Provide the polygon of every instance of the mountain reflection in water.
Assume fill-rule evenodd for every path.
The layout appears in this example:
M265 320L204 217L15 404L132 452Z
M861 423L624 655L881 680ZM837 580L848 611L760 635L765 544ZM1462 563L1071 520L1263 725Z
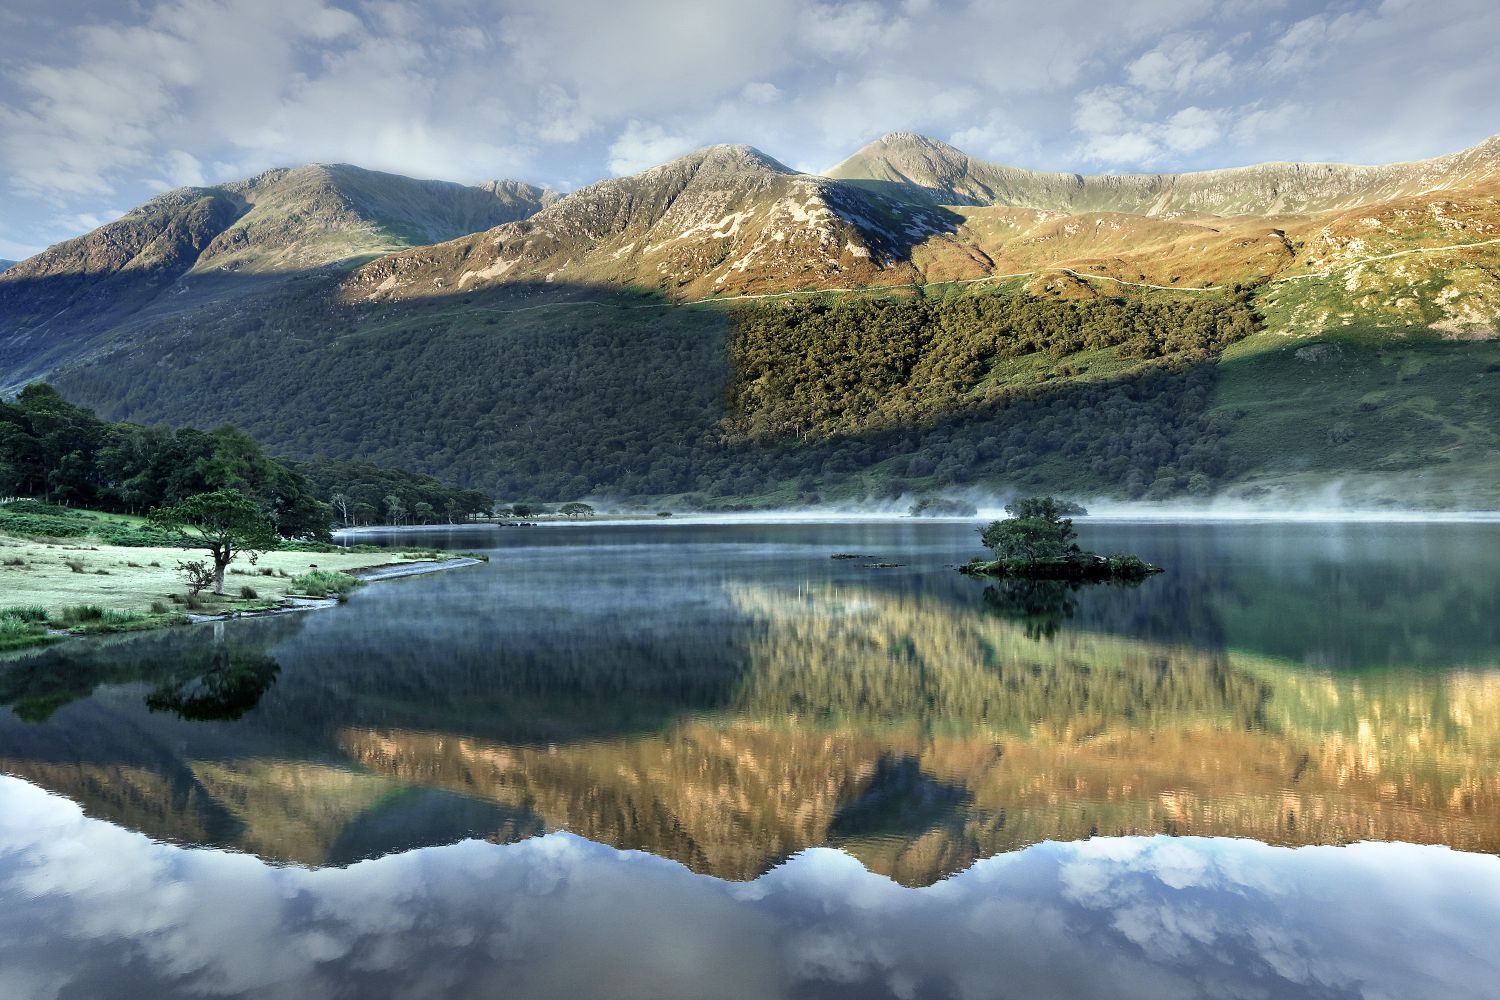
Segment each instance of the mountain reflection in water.
M974 553L973 526L941 524L582 527L454 535L455 548L501 537L488 566L368 587L337 611L62 645L1 665L0 769L79 802L88 814L159 839L241 849L269 860L328 866L473 836L505 843L563 830L609 846L643 850L718 878L751 881L805 848L831 846L907 886L926 886L990 856L1050 840L1165 833L1304 845L1386 839L1500 854L1500 575L1481 555L1500 535L1497 526L1086 526L1090 548L1136 550L1169 570L1141 587L1021 594L958 576L948 566ZM864 550L907 565L890 571L828 556Z
M812 848L750 883L720 882L651 856L624 853L563 833L502 847L474 841L389 856L341 869L279 868L244 855L168 846L83 815L76 805L15 779L0 778L0 995L11 997L105 996L125 1000L212 996L308 1000L341 997L699 998L932 997L1147 1000L1203 996L1493 998L1500 973L1492 936L1500 921L1500 858L1392 843L1290 850L1239 840L1112 838L1035 847L983 861L939 884L915 890L887 881L841 851Z

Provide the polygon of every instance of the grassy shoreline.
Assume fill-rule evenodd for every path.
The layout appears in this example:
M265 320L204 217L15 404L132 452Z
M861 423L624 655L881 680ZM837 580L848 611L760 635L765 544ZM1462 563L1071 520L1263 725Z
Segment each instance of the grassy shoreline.
M0 643L0 652L44 645L71 636L147 630L204 621L324 606L340 598L365 578L380 579L397 574L379 572L395 568L420 573L476 564L484 558L429 550L396 550L363 546L351 551L273 551L262 554L253 565L241 559L229 568L223 597L206 592L189 599L177 562L199 555L193 550L168 546L128 546L105 544L86 539L46 539L0 534Z

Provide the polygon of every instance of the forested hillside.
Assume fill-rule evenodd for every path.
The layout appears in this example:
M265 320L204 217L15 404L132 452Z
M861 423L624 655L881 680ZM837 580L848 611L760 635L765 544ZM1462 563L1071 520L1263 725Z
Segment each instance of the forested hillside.
M555 500L592 494L808 501L829 495L899 494L909 488L997 481L1101 490L1120 484L1134 495L1209 489L1232 469L1218 447L1224 420L1209 415L1216 351L1252 331L1252 315L1244 299L1227 293L1194 301L1115 299L1075 302L985 293L950 297L682 309L622 298L531 309L500 299L419 302L398 313L364 306L308 317L295 300L185 333L172 343L169 368L143 352L70 372L59 383L78 398L118 401L108 411L116 418L206 424L229 420L289 455L361 459L434 474L499 497ZM340 334L323 342L290 335L291 329L315 323L334 326Z

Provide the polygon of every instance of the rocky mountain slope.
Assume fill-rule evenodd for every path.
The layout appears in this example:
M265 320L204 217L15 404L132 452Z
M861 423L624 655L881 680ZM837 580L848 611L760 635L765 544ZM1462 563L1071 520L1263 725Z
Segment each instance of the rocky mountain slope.
M604 181L574 193L525 221L374 261L351 276L344 295L357 303L429 298L499 286L560 285L644 289L679 301L822 289L1021 278L1033 292L1074 296L1116 292L1133 284L1190 289L1287 281L1348 269L1387 254L1420 252L1402 261L1401 285L1438 280L1430 325L1462 331L1492 329L1500 283L1484 272L1499 255L1500 213L1500 136L1449 157L1378 167L1282 163L1178 175L1107 177L1038 173L978 161L937 140L897 132L867 147L823 177L797 174L748 146L713 146L631 177ZM1379 297L1385 280L1377 266L1364 274L1364 309L1388 310L1406 296ZM1335 301L1322 318L1351 311Z
M910 241L942 226L937 213L883 199L848 185L797 173L749 146L712 146L629 177L599 182L576 192L530 218L438 246L422 248L376 261L353 274L348 287L353 298L378 301L467 291L503 282L551 282L657 288L680 298L918 279L905 254Z
M12 260L4 259L0 259L0 272L7 270L15 265L17 262Z

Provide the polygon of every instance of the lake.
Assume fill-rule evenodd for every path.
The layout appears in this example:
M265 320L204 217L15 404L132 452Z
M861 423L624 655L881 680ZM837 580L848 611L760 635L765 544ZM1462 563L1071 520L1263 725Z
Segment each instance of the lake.
M1500 525L1489 523L1079 523L1085 548L1133 551L1167 569L1138 587L1005 584L962 577L952 567L980 553L973 521L676 521L439 529L358 539L488 552L485 565L366 586L338 609L72 642L0 663L0 997L26 997L1391 997L1500 997Z

